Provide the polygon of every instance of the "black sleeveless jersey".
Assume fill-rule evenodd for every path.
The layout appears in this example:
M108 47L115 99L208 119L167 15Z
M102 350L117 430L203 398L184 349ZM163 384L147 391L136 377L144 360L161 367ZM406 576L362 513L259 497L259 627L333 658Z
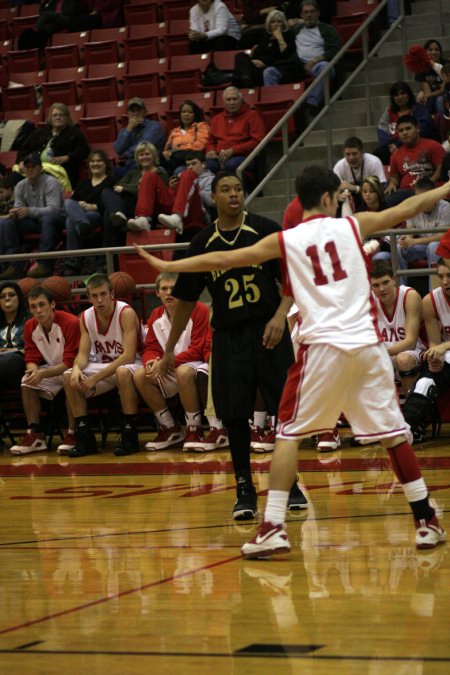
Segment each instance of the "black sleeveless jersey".
M212 298L212 314L211 325L215 328L228 328L257 319L270 319L278 308L280 301L280 292L277 283L280 279L280 267L277 259L254 266L208 272L192 273L180 273L173 291L174 297L187 301L197 301L206 286ZM255 214L245 213L242 226L231 231L219 230L216 224L206 227L192 239L187 253L188 257L212 251L224 251L251 246L268 235L281 230L280 226L274 221Z

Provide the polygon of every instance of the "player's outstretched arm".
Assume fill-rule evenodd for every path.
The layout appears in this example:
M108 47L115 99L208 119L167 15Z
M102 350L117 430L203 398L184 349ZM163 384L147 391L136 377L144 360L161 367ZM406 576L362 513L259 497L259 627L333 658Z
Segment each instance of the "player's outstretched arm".
M228 251L218 251L173 261L164 261L148 253L137 244L133 244L140 256L144 258L150 266L161 272L203 272L224 269L242 267L256 264L282 256L277 233L272 233L252 246Z
M393 207L380 212L367 212L355 214L360 226L361 234L363 238L376 232L395 227L398 224L405 220L410 219L420 212L431 210L436 203L441 199L449 197L450 193L450 180L441 186L418 195L413 196Z

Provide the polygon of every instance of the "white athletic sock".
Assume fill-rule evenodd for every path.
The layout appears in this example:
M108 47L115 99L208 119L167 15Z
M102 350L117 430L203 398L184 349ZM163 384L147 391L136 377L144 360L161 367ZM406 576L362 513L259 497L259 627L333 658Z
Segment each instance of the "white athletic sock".
M191 426L200 427L201 423L201 411L197 411L192 413L185 412L185 417L187 426Z
M270 522L275 525L284 524L287 505L289 495L289 491L269 490L264 516L264 520Z
M402 484L403 491L408 502L413 502L425 499L428 495L428 491L423 477L415 480L408 483Z
M223 428L223 424L221 420L216 417L211 415L212 416L207 416L207 420L210 428L214 428L221 429Z
M262 429L266 428L265 427L266 417L266 411L254 411L253 421L253 425Z
M159 425L168 428L172 428L175 424L174 420L170 411L168 408L155 412L154 414L156 418Z

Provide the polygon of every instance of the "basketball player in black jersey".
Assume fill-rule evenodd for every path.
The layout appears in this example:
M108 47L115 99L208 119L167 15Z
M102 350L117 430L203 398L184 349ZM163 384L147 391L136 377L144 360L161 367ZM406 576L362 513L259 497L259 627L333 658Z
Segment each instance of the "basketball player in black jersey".
M294 358L286 317L292 302L291 297L279 297L280 268L278 261L269 261L258 266L201 273L180 274L172 294L179 299L162 363L163 368L173 367L174 359L173 350L190 317L196 302L206 287L212 298L212 323L213 331L212 358L212 391L215 410L228 429L230 447L237 485L237 499L233 511L234 520L245 520L255 517L257 506L257 495L252 481L250 462L250 429L248 420L252 417L257 387L261 390L269 415L276 414L287 372ZM219 216L214 224L205 228L192 239L187 256L213 251L250 246L271 233L281 229L277 223L264 217L244 211L244 191L241 181L231 172L219 172L212 183L212 195ZM307 507L307 501L295 482L291 490L288 508L295 510Z

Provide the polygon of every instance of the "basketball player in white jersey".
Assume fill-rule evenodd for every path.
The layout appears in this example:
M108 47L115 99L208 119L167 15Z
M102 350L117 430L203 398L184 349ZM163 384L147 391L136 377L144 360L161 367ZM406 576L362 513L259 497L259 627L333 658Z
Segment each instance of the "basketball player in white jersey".
M414 388L405 403L404 410L405 419L411 425L415 438L415 442L422 442L425 437L424 428L430 417L431 406L438 396L450 389L450 271L442 258L438 262L437 272L440 286L424 297L423 302L423 312L429 347L427 351L422 355L427 366L425 371L415 384Z
M375 297L377 312L378 325L382 339L392 360L397 375L401 384L401 392L406 395L417 377L421 361L421 354L427 349L418 336L422 319L422 300L418 292L410 287L401 285L397 288L391 264L383 260L377 260L373 264L370 274L372 290Z
M307 166L296 181L297 194L305 210L301 227L269 235L254 245L231 251L218 251L177 261L160 261L136 246L139 252L155 269L182 272L218 270L259 264L269 259L282 258L286 270L284 293L293 295L302 318L298 337L300 344L296 363L290 368L280 405L276 445L271 466L268 499L263 520L255 537L241 548L244 558L264 558L291 550L284 525L289 489L296 475L298 443L302 438L333 429L342 410L352 428L355 436L361 442L378 441L387 449L394 470L413 512L416 528L416 547L433 548L447 538L429 502L428 492L412 447L406 438L408 430L397 400L392 365L378 330L365 257L362 250L362 240L384 228L390 228L432 205L450 193L450 182L437 189L411 198L384 212L364 212L354 217L335 219L340 181L331 171L320 166Z
M66 448L70 457L80 457L98 452L96 438L88 423L86 399L106 392L118 387L124 416L121 435L121 445L114 453L121 455L139 451L135 415L137 404L137 393L132 382L132 377L127 377L127 371L139 368L142 364L139 356L142 346L141 326L137 314L128 304L114 299L111 282L106 275L94 274L87 283L88 296L92 306L82 314L80 320L81 336L79 350L71 370L66 372L64 379L65 392L75 418L75 431L73 445Z

